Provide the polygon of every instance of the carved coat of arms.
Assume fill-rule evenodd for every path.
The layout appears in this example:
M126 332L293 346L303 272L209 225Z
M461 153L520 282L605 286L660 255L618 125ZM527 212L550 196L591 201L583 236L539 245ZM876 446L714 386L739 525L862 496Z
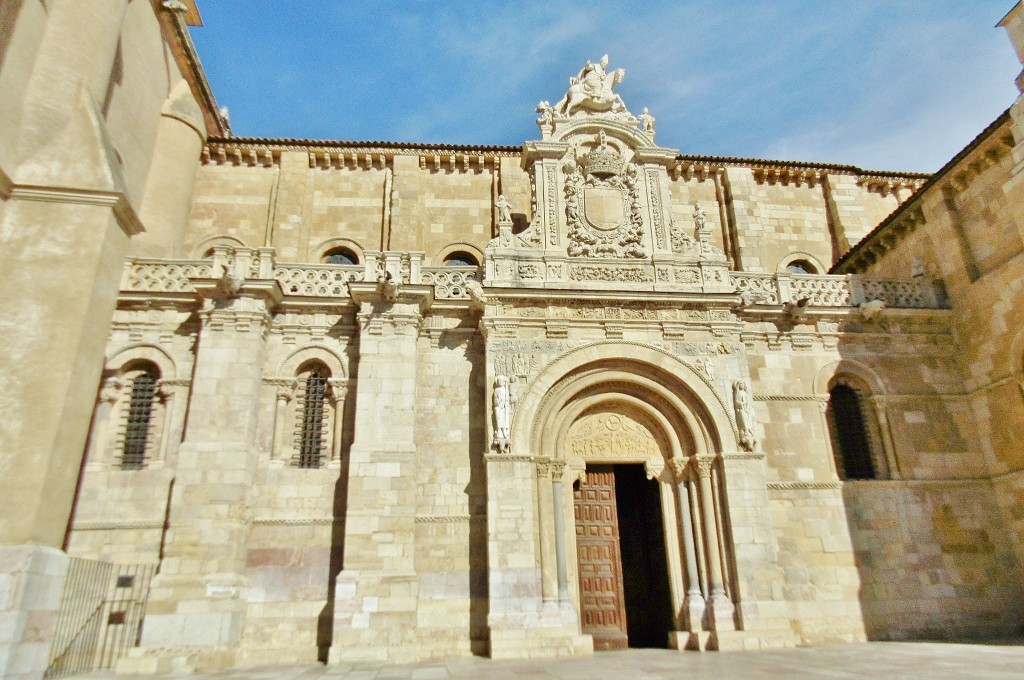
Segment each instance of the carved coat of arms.
M585 157L582 163L576 158L566 166L565 190L569 245L567 252L569 256L629 258L642 258L647 256L642 240L644 235L637 168L632 164L624 165L621 154L608 144L604 131L599 131L598 143Z

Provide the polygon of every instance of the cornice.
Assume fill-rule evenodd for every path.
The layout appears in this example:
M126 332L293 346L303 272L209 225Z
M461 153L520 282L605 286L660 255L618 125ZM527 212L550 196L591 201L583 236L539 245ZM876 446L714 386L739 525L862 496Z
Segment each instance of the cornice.
M73 187L49 186L18 184L11 184L7 195L12 199L31 201L110 207L121 228L129 237L145 231L143 224L126 196L121 192L85 189Z
M346 155L379 155L385 158L397 156L476 155L487 157L521 157L526 154L565 146L539 140L529 140L523 145L483 145L448 143L428 143L378 140L320 140L304 138L231 137L211 134L203 151L203 162L266 165L279 162L280 153L286 151L303 151L321 160ZM704 176L724 167L743 167L758 171L766 177L774 172L776 177L806 180L811 177L818 179L828 174L844 174L856 176L860 182L881 181L918 187L932 176L928 173L865 169L851 165L751 158L680 154L671 159L662 158L660 153L658 161L673 164L677 176L689 173Z
M209 135L221 137L230 136L230 127L221 113L187 28L188 24L202 26L194 0L186 0L184 11L165 5L158 14L167 34L177 40L168 40L173 56L182 75L188 83L196 100L203 112L204 121Z
M674 172L676 177L684 176L688 179L695 176L702 180L727 167L750 168L758 181L777 181L781 183L806 183L812 186L824 179L828 174L839 174L855 176L861 182L882 181L914 187L919 187L932 175L928 173L876 170L862 168L852 165L848 165L738 157L704 156L683 154L677 157Z

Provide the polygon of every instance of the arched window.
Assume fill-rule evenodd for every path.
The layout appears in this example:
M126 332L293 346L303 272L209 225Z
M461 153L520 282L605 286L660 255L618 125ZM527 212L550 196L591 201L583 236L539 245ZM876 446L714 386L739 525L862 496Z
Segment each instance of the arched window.
M324 263L342 265L355 265L359 264L359 257L350 249L342 247L336 247L326 252L323 257Z
M854 387L840 383L831 388L828 406L828 422L830 427L837 472L843 480L874 479L878 477L872 450L871 437L863 408L862 397Z
M297 453L296 466L303 468L317 468L321 466L324 452L327 447L326 438L325 406L329 373L325 366L318 363L306 365L299 373L299 391L297 441L296 449Z
M443 263L447 267L479 267L480 264L475 256L465 251L455 251L446 256Z
M148 449L151 443L153 408L157 390L158 370L155 366L147 362L135 366L125 372L126 383L130 395L124 413L123 433L120 460L120 467L124 470L136 470L144 467Z
M799 259L791 262L786 266L786 272L793 274L818 274L817 268L807 260Z

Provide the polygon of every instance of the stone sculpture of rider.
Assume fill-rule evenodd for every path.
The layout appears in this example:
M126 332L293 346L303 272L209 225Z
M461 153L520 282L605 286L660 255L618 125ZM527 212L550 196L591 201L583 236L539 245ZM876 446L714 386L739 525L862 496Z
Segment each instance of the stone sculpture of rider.
M627 112L625 105L620 97L612 89L621 82L625 75L625 70L621 68L616 69L611 73L607 73L608 56L606 53L598 63L588 61L575 77L570 78L570 86L565 96L554 107L558 114L571 117L577 110L582 109L587 113L606 112L618 113Z

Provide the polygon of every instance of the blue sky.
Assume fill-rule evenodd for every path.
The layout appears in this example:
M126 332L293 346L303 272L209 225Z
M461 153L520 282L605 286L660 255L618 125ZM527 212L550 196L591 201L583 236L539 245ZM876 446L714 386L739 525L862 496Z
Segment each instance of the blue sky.
M191 32L219 104L230 108L233 131L238 136L518 145L538 137L534 109L540 99L556 102L585 61L609 53L610 68L625 67L627 76L617 90L635 114L646 105L657 119L657 143L687 153L855 164L869 169L935 171L1013 102L1019 65L1004 30L995 26L1016 0L708 0L697 2L556 1L552 2L412 1L198 0L205 26Z

